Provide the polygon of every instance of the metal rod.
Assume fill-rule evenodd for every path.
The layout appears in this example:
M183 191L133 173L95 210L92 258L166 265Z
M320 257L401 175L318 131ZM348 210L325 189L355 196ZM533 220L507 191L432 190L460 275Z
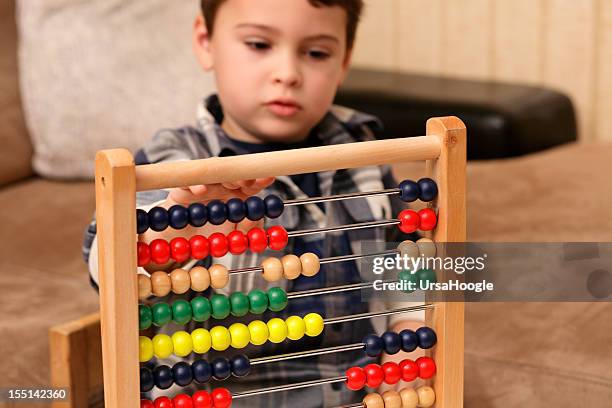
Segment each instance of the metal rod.
M340 226L334 226L314 229L306 230L290 231L287 233L288 237L294 237L314 234L317 233L323 233L339 231L345 231L385 226L397 225L400 224L400 220L382 220L380 221L372 221L360 223L344 225Z
M232 399L236 399L270 393L293 390L303 388L334 383L343 382L347 380L347 376L339 376L341 377L336 377L324 379L314 380L297 383L270 387L249 391L240 392L232 394Z
M323 355L332 353L356 350L365 348L365 343L355 343L353 344L324 348L316 350L295 352L273 356L255 358L250 361L251 365L265 364L288 360L308 356L312 356Z
M342 285L333 287L319 288L295 292L291 292L286 295L288 299L329 294L337 293L356 290L364 289L369 288L374 286L374 282L364 282L360 283ZM394 282L393 280L384 280L383 283L387 283Z
M425 305L414 306L384 311L378 312L369 312L358 314L324 319L324 325L331 324L340 323L373 317L376 317L390 315L406 312L413 312L423 310L434 307L436 306L433 304L423 304Z
M398 188L388 189L376 191L368 192L361 192L340 194L327 197L319 196L321 197L314 197L302 198L284 201L284 207L291 206L307 204L312 204L324 202L339 201L337 200L351 199L364 197L380 195L389 195L398 194L402 191Z

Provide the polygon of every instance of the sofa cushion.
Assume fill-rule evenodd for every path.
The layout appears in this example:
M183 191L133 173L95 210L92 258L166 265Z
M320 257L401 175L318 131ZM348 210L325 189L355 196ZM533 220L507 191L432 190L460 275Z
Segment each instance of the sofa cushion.
M18 83L17 52L17 30L15 22L15 5L14 0L0 1L0 147L0 185L23 178L31 174L31 164L32 149L30 141L25 125L19 92Z
M33 166L39 174L52 177L87 177L92 175L94 154L99 149L115 147L137 148L156 131L163 127L181 126L194 121L197 102L212 90L212 78L202 72L191 50L191 29L198 10L198 0L170 2L164 0L102 1L59 0L18 0L18 21L20 36L21 87L27 121L35 148Z

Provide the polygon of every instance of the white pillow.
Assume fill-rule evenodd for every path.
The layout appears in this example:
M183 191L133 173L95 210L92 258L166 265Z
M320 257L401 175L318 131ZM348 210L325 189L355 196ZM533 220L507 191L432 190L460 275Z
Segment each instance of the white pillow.
M33 167L41 175L59 178L87 178L93 175L93 158L98 149L124 147L134 151L159 128L194 124L196 104L214 89L212 77L201 70L192 52L191 33L193 22L199 10L199 0L170 1L166 0L18 0L20 83L26 119L35 149Z

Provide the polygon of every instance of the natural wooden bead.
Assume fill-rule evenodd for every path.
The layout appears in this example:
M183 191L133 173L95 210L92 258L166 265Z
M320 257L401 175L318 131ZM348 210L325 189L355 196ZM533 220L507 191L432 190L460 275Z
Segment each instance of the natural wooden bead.
M406 257L409 258L418 258L420 254L418 245L414 242L409 240L405 240L399 244L398 249L402 258Z
M388 390L390 391L387 391L382 394L382 398L384 402L384 407L387 408L402 408L402 400L399 393L393 390Z
M170 274L172 290L175 294L181 294L186 293L189 289L191 284L190 281L190 276L187 270L180 268L178 268L173 270Z
M156 271L151 274L151 278L152 292L155 296L160 297L166 296L170 293L172 286L170 276L166 272L162 271Z
M283 264L280 259L273 257L269 257L264 260L261 265L263 269L263 278L268 282L275 282L280 280L283 276Z
M318 256L313 253L305 253L300 256L300 260L302 269L302 275L309 277L316 275L320 269L320 264Z
M402 389L399 393L401 398L402 404L402 408L417 408L419 400L417 393L414 388L408 387Z
M420 254L424 256L426 258L432 258L436 256L437 251L435 243L430 239L426 238L420 238L416 243L419 249Z
M283 273L285 278L289 280L296 279L302 272L302 265L299 257L292 254L282 256L281 260L283 268Z
M144 299L151 295L151 290L152 290L150 277L144 274L138 274L138 283L139 299L143 300Z
M210 275L208 270L201 266L196 266L189 271L191 287L192 290L198 292L202 292L209 288L211 281Z
M363 404L365 408L385 408L384 400L383 399L380 394L376 393L371 393L367 395L366 395L362 401Z
M427 386L422 386L417 388L416 392L419 400L418 407L423 408L427 408L432 406L435 402L435 392L431 387Z
M229 281L229 274L228 270L224 265L220 264L213 264L208 270L210 277L210 286L216 289L220 289L226 287Z

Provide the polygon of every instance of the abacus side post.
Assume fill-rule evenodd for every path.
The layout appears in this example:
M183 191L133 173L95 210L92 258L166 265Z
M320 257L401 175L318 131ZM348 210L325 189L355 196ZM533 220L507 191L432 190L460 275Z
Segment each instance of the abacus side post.
M110 408L138 408L140 403L138 392L139 387L138 300L136 265L135 168L133 158L126 149L100 151L96 156L96 211L99 272L104 389L105 407Z
M466 238L466 128L462 121L455 117L430 118L427 123L427 136L438 138L441 142L441 152L438 158L427 162L428 175L438 182L439 193L436 204L438 211L438 223L433 236L435 243L464 242ZM437 367L437 373L434 379L434 388L436 392L436 408L459 408L463 407L464 375L464 303L459 301L452 302L436 302L435 308L426 311L426 321L434 327L438 337L438 342L433 352ZM455 274L451 272L447 277Z

